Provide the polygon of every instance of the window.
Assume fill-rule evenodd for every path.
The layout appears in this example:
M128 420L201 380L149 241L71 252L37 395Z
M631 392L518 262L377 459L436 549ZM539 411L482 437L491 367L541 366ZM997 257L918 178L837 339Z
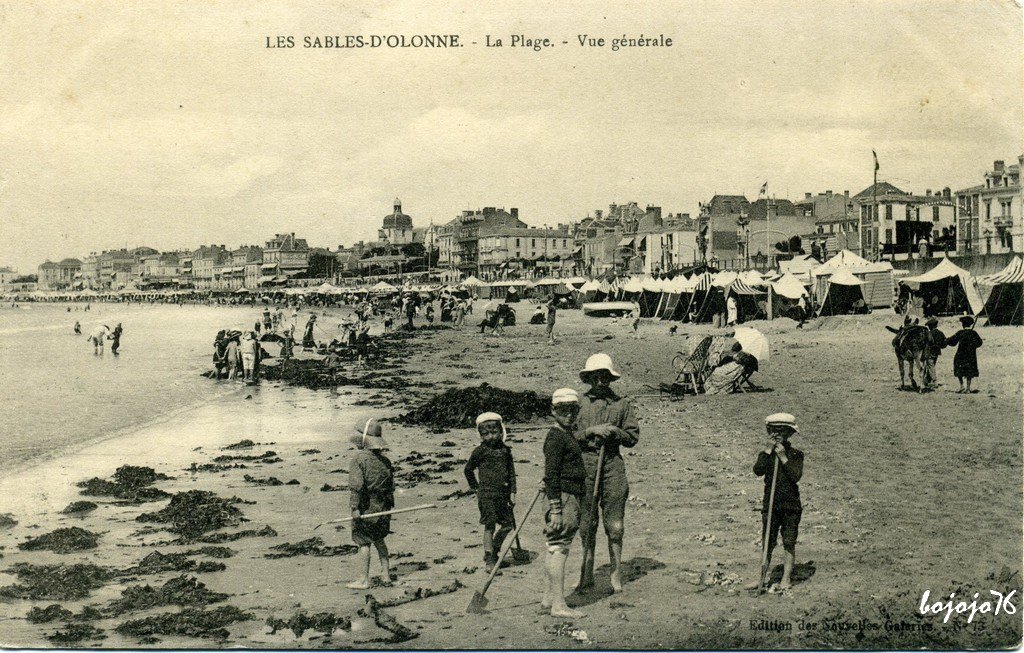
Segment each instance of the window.
M985 219L990 221L991 217L991 201L986 201L985 204Z
M891 220L893 219L893 215L892 206L891 204L886 204L885 209L885 219L887 220Z
M531 239L531 247L535 248L536 246L536 239L534 238L535 239Z
M562 242L562 246L563 248L567 247L567 239L563 239Z
M834 227L835 225L830 223L829 226L829 234L834 233Z
M938 205L934 205L932 209L933 222L938 222L940 219L940 209Z
M516 238L516 242L515 243L517 248L521 247L520 238Z

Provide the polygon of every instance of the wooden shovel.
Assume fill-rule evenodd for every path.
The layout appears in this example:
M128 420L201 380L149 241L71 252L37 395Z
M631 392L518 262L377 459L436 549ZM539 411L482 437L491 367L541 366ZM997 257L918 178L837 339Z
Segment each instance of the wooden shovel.
M542 488L535 496L519 524L516 528L511 537L507 538L487 580L480 590L475 592L467 609L467 613L484 613L488 600L485 595L496 575L502 562L514 543L517 541L519 533L540 497L545 493Z
M772 530L772 526L773 508L779 462L779 457L773 450L774 463L768 510L767 522L764 528L762 537L763 541L761 567L761 572L757 591L759 595L764 593L765 589L764 584L767 573L768 545Z
M396 509L381 512L364 514L359 516L358 519L365 519L397 514L431 508L435 508L437 504L423 504L406 508ZM332 524L352 521L356 518L350 516L345 518L323 522L312 529L316 530L322 526L328 524Z

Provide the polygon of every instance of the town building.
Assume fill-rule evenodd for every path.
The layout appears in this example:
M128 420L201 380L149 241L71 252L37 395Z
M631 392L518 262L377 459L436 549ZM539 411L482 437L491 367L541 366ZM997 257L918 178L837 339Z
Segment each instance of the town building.
M382 227L378 232L378 241L394 246L401 246L424 241L426 229L417 229L413 227L412 217L403 213L400 199L395 198L393 208L393 212L384 216Z
M262 249L257 246L246 245L232 250L228 256L222 256L218 262L214 264L212 284L212 289L223 290L237 290L244 287L249 288L258 287L261 266L263 262ZM248 273L252 286L246 284L247 265L249 268Z
M296 238L294 233L276 234L272 240L266 242L262 256L260 284L265 285L271 282L279 283L304 274L308 269L310 249L305 239Z
M842 194L827 190L822 194L805 193L804 198L793 202L796 212L813 222L813 229L802 236L804 252L815 254L819 260L824 260L828 255L845 249L859 251L860 244L857 236L858 218L848 190L844 190Z
M115 289L125 287L131 279L132 271L136 261L134 254L125 248L116 250L107 250L101 253L98 258L98 274L97 287L103 289Z
M740 251L737 225L749 215L750 203L744 195L716 195L706 204L701 206L701 213L698 234L698 247L701 251L700 259L713 264L722 265L724 261L737 260Z
M17 278L19 275L17 271L8 266L0 266L0 287L5 287L13 281L13 279Z
M860 238L853 236L848 240L861 245L862 256L869 260L914 258L922 254L929 255L934 251L951 252L956 251L956 214L954 202L949 188L934 192L927 190L924 195L917 195L900 189L887 182L880 182L875 186L866 188L851 199L854 214L858 219L857 227L862 229Z
M169 287L177 282L179 272L180 254L176 252L165 252L167 253L145 254L141 255L133 268L134 285L139 288L148 288L153 289Z
M479 266L479 244L480 232L482 228L494 229L499 228L525 229L529 226L518 218L518 209L514 207L507 211L503 208L485 207L476 211L466 210L449 222L436 229L436 245L439 251L438 265L453 270L457 270L464 276L480 274Z
M567 228L557 229L484 225L478 230L478 278L491 279L507 276L526 278L532 277L559 276L564 272L574 271L573 253L576 243Z
M669 215L662 222L661 226L655 231L640 234L641 242L640 249L643 254L643 270L646 274L654 275L692 267L699 263L698 232L698 223L687 214Z
M1024 155L1020 155L1016 165L1006 166L1003 160L994 161L992 169L985 173L983 184L960 190L955 193L957 210L957 248L960 253L991 253L1020 252L1024 247L1024 220L1022 216L1022 204L1024 200L1019 172L1024 163Z
M231 260L231 255L224 245L201 246L201 247L193 251L191 262L191 274L193 287L198 290L214 290L215 268L222 268Z
M47 290L58 290L70 288L81 275L82 263L79 259L71 258L67 258L55 263L48 260L38 267L38 273L37 288Z
M788 199L761 198L750 204L746 214L740 218L737 224L737 253L744 261L744 267L756 261L758 265L765 265L772 267L780 254L799 254L803 247L803 238L815 230L815 221ZM799 238L799 249L791 252L791 245L795 245Z

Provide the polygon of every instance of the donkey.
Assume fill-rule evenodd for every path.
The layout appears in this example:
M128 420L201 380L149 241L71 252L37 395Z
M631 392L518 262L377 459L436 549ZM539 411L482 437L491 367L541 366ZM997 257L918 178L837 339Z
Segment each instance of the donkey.
M900 390L906 390L905 377L905 363L909 363L909 375L912 390L923 391L916 381L914 375L915 366L921 373L922 382L926 381L926 360L929 342L928 328L920 325L904 326L903 332L897 335L892 342L895 354L897 358L901 381Z

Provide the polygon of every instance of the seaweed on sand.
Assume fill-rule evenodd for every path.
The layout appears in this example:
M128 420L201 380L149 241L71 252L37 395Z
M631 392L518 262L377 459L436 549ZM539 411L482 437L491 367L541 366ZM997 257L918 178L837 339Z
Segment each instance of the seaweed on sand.
M184 575L169 579L163 586L138 585L127 587L122 592L121 597L110 602L103 610L103 615L116 616L131 612L166 606L201 606L224 601L229 595L208 590L205 584L190 576Z
M358 546L347 544L332 546L326 546L320 537L313 537L296 543L287 543L274 546L270 549L275 553L267 553L264 557L271 559L275 559L307 555L322 557L352 555L358 551Z
M252 440L248 439L244 439L238 442L228 445L222 448L224 450L234 450L250 448L256 446Z
M276 618L268 618L267 625L272 629L270 634L275 634L281 629L290 629L296 637L301 637L306 630L312 630L329 636L338 629L347 631L351 629L351 618L347 616L340 616L333 613L325 612L310 615L300 611L287 620Z
M213 459L213 463L223 464L238 461L253 462L271 464L282 461L274 451L269 450L261 454L255 455L235 454L233 455L225 454L218 456Z
M167 492L150 486L157 481L167 480L171 477L155 472L151 467L124 465L116 470L113 476L113 481L98 478L94 478L77 483L78 487L83 488L80 493L87 496L98 496L115 498L127 503L138 503L161 500L169 496Z
M452 389L439 394L412 411L399 416L396 420L400 424L426 426L436 429L469 428L474 426L476 417L485 411L494 411L502 415L506 423L527 421L550 414L550 400L532 391L516 392L494 387L484 383L476 387Z
M52 604L44 608L34 607L30 609L26 616L29 623L38 624L61 620L66 621L72 618L73 614L71 611L58 604Z
M98 507L96 503L89 501L76 501L71 503L62 510L60 514L71 515L83 515L94 510Z
M254 477L246 473L243 477L244 481L260 486L280 486L285 484L282 481L273 476L265 478Z
M414 590L406 589L403 594L396 597L377 602L380 607L393 607L407 603L432 597L452 593L464 587L466 587L457 579L450 583L435 589L420 587Z
M74 644L86 640L91 640L102 639L106 637L103 630L90 624L74 623L65 624L64 630L58 630L53 633L47 635L47 639L53 643L62 644Z
M379 640L388 643L402 643L418 637L417 633L400 623L392 616L384 612L381 605L370 593L365 596L366 606L358 611L361 616L372 617L378 627L391 633L391 637Z
M48 550L62 554L97 548L99 535L78 527L69 528L61 528L18 544L18 548L25 551Z
M7 529L12 527L18 524L18 521L14 518L12 514L8 513L0 514L0 529Z
M116 575L113 570L87 563L68 565L64 564L46 565L37 565L26 563L19 563L7 570L18 578L19 583L0 588L0 597L20 599L43 600L75 600L85 598L94 589L101 587L113 579Z
M191 540L198 543L202 543L217 544L227 542L232 542L247 537L277 537L277 533L270 525L266 525L260 529L251 529L239 531L232 533L213 533Z
M207 561L197 562L188 556L194 555L194 551L179 553L164 554L159 551L153 551L142 559L137 565L120 571L119 574L123 576L132 576L152 574L167 572L176 572L189 571L200 573L221 571L227 568L223 563Z
M225 627L236 622L252 620L254 615L229 605L210 610L191 608L187 608L175 613L165 613L124 622L116 627L115 631L121 634L148 640L157 635L177 635L200 638L211 638L225 641L230 635Z
M176 493L172 498L169 505L158 511L139 515L136 520L140 522L153 522L167 524L170 531L179 534L184 541L196 540L206 533L226 527L239 525L243 519L242 512L233 504L241 501L234 498L224 499L209 491L197 490Z

